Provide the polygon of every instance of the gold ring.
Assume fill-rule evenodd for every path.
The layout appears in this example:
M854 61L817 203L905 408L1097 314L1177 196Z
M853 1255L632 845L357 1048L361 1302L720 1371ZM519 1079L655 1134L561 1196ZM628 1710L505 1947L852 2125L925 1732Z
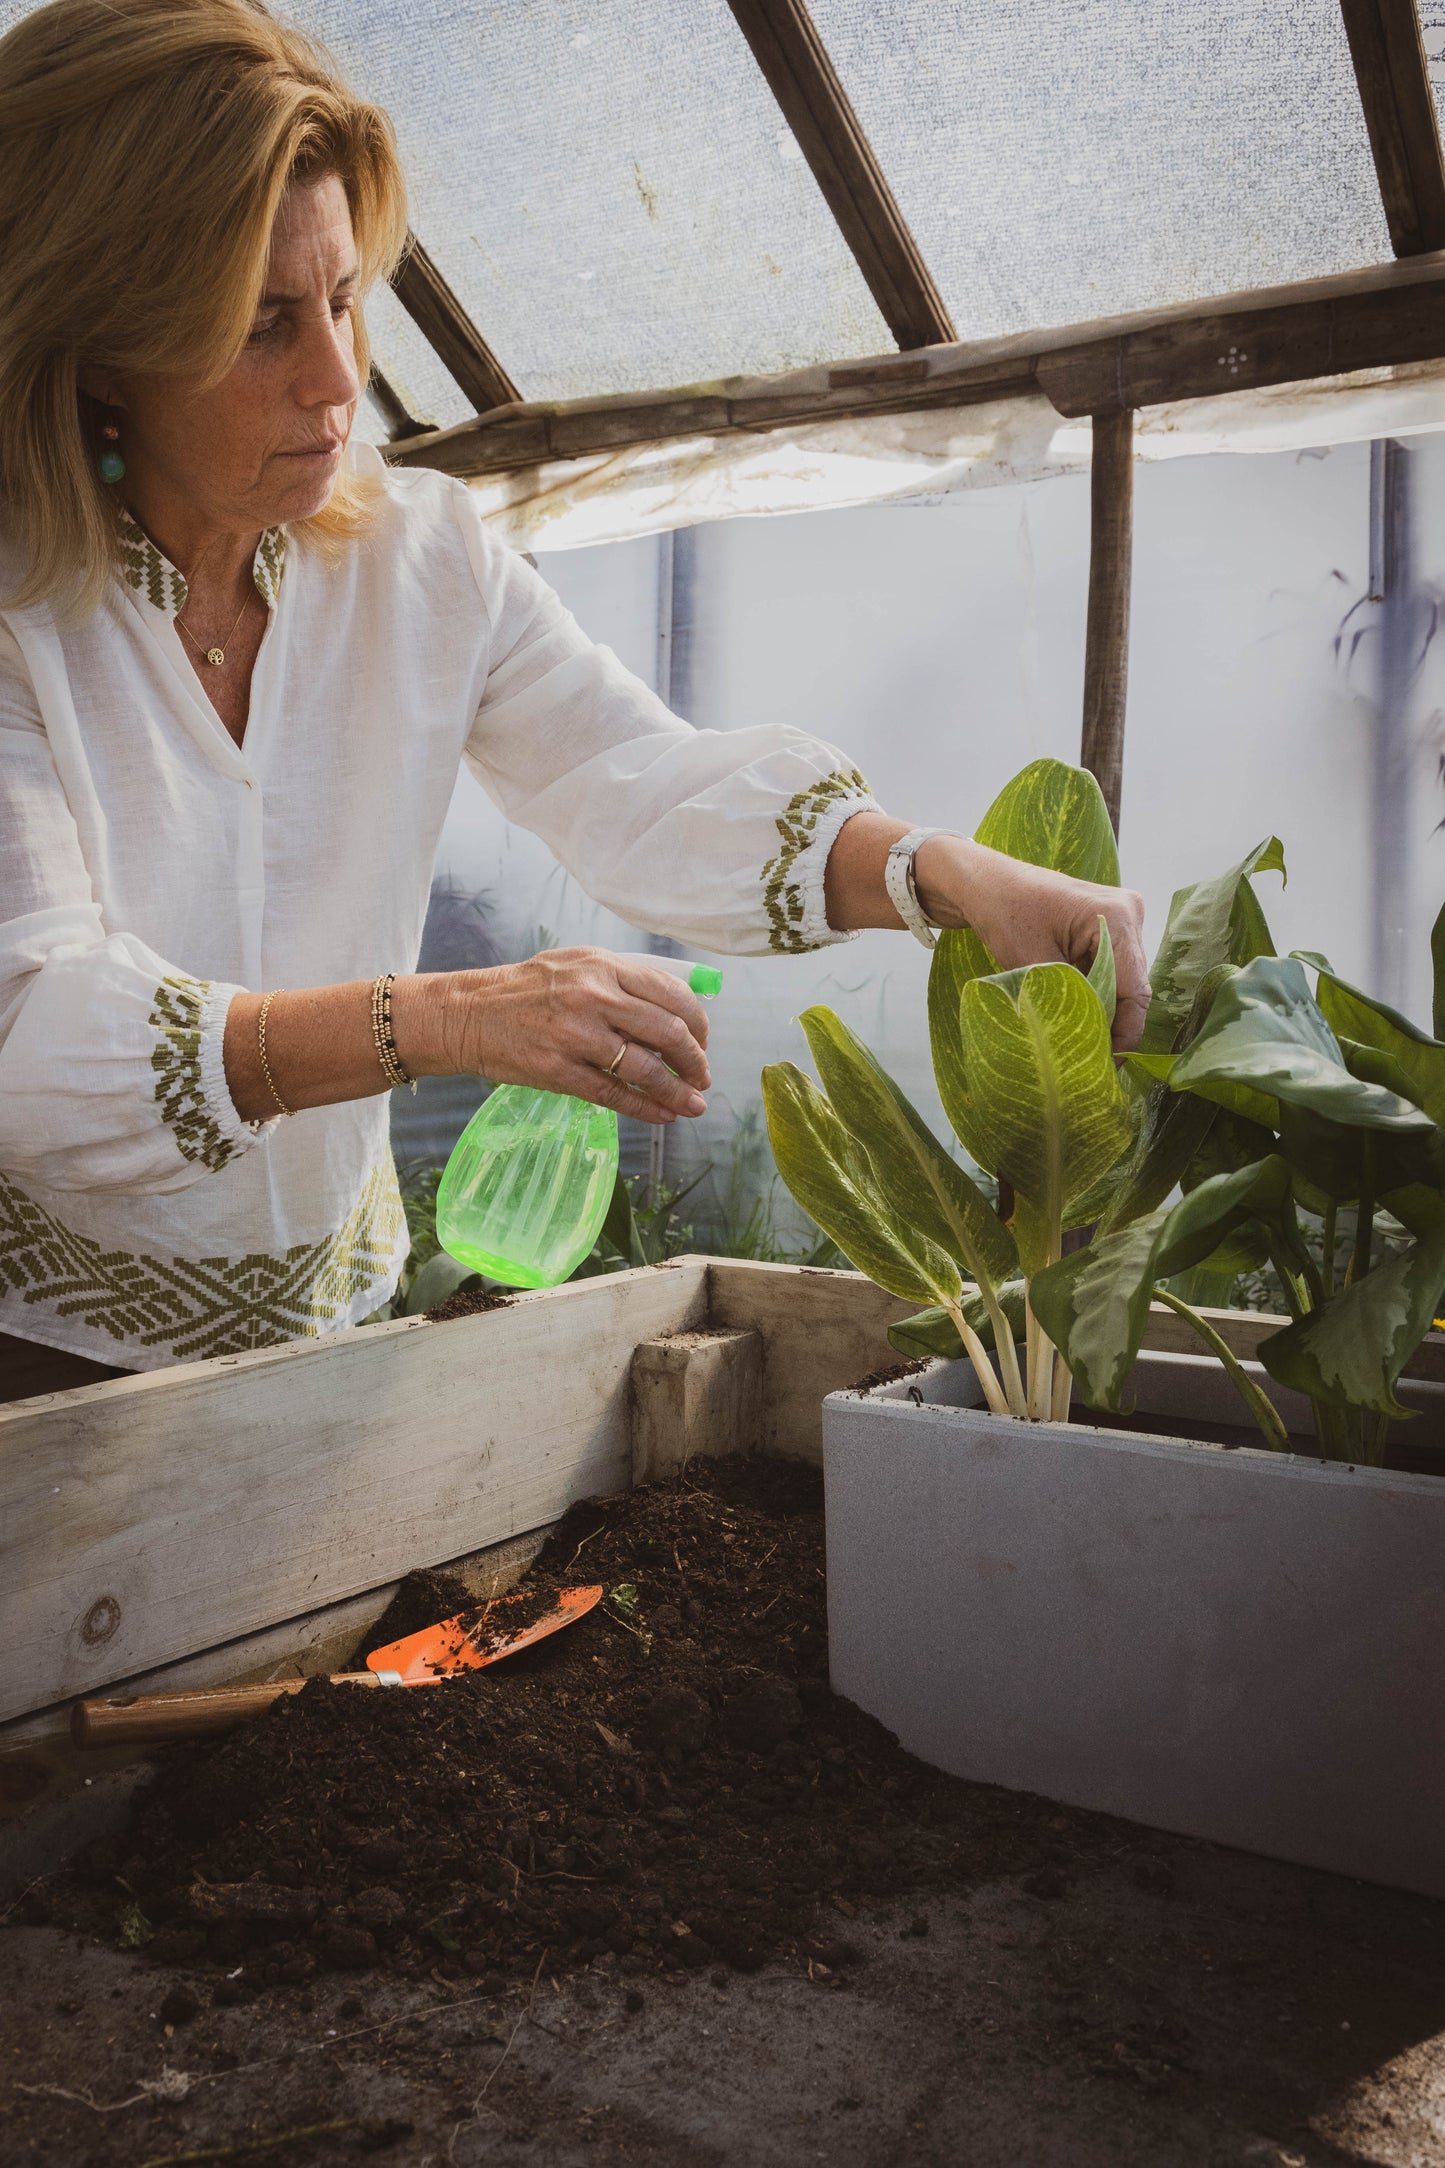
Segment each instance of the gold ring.
M629 1047L629 1042L623 1041L614 1059L608 1066L605 1072L610 1078L617 1079L619 1066Z

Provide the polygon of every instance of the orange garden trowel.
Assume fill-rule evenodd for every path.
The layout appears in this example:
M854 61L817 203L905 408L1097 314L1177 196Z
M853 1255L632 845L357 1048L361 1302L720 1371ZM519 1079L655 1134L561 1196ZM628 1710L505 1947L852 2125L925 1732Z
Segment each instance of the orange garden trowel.
M370 1687L420 1686L438 1683L467 1671L484 1668L535 1643L581 1618L601 1599L603 1588L596 1585L563 1590L547 1600L525 1592L498 1598L371 1652L364 1671L330 1675L330 1683ZM164 1693L81 1700L72 1708L71 1731L74 1742L81 1747L149 1743L201 1736L226 1730L264 1711L285 1695L298 1692L308 1681L296 1678L245 1685L187 1689ZM509 1606L533 1606L544 1604L526 1623L509 1624Z

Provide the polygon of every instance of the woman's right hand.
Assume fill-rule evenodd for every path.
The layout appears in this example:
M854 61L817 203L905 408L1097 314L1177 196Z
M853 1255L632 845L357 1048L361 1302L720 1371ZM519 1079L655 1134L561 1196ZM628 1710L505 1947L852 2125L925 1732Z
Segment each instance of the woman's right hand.
M703 1005L683 981L642 957L585 947L546 951L518 964L397 981L393 991L393 1022L400 1060L421 1072L480 1075L493 1083L520 1083L573 1096L659 1126L706 1111L702 1093L712 1083L706 1056L708 1017ZM612 1075L607 1072L624 1043L626 1050Z

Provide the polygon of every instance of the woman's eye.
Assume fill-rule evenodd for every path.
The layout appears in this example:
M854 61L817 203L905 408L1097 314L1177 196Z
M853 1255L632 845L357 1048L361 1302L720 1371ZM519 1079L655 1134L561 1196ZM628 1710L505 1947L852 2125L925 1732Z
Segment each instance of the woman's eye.
M254 346L264 343L274 335L279 325L279 319L273 319L264 323L257 323L250 334L248 343Z

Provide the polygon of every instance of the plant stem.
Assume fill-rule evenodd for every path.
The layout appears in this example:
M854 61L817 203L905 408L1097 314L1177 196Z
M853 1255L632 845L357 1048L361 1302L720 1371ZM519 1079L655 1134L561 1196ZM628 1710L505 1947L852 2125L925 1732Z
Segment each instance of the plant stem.
M1011 1413L1022 1420L1027 1417L1027 1406L1013 1333L991 1284L979 1276L976 1282L994 1330L996 1350L1005 1393Z
M1361 1192L1358 1200L1355 1243L1347 1278L1347 1285L1357 1284L1370 1271L1375 1203L1375 1145L1370 1132L1364 1131L1361 1138L1362 1158Z
M1345 1409L1319 1399L1311 1399L1317 1440L1322 1458L1332 1461L1343 1461L1351 1458Z
M1298 1262L1309 1297L1308 1307L1313 1310L1323 1307L1326 1298L1324 1283L1319 1269L1305 1243L1294 1203L1290 1198L1286 1207L1288 1215L1287 1227L1293 1250Z
M990 1412L999 1415L1007 1415L1011 1412L983 1342L964 1316L961 1306L956 1302L946 1302L945 1305L974 1368Z
M1269 1247L1269 1256L1280 1282L1291 1317L1296 1323L1306 1315L1306 1308L1298 1280L1281 1244L1272 1243Z
M1028 1333L1027 1347L1028 1361L1027 1409L1029 1420L1048 1421L1052 1404L1054 1347L1033 1312L1026 1290Z
M1337 1201L1332 1198L1327 1201L1323 1222L1323 1279L1325 1299L1330 1300L1335 1294L1335 1255L1337 1224Z
M1161 1284L1154 1289L1155 1297L1188 1322L1222 1364L1236 1387L1271 1450L1288 1450L1288 1434L1281 1416L1268 1396L1246 1372L1231 1348L1214 1327L1186 1302Z
M1069 1418L1073 1381L1071 1372L1061 1350L1056 1352L1050 1415L1054 1422L1067 1422Z

